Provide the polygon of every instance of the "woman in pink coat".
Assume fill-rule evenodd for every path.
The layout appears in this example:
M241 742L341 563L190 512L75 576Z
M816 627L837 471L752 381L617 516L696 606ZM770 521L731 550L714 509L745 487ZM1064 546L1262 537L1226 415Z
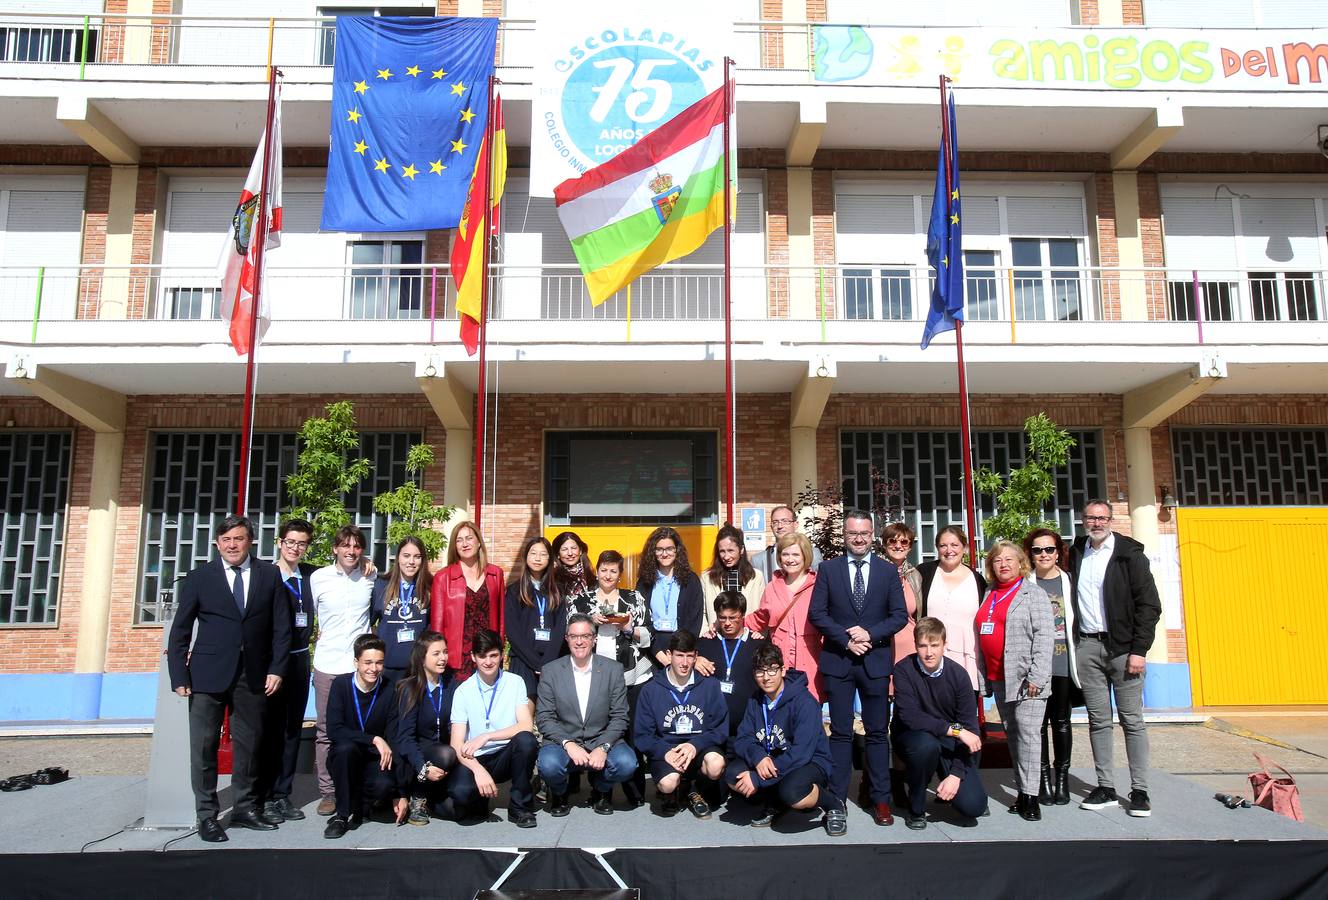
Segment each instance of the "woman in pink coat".
M754 632L765 633L769 640L782 651L786 667L801 670L807 677L808 687L818 703L825 701L825 694L819 675L819 658L822 646L822 635L808 620L808 612L816 574L807 570L812 557L812 547L806 536L795 532L780 537L775 546L782 571L774 575L762 594L759 608L746 617L746 626Z

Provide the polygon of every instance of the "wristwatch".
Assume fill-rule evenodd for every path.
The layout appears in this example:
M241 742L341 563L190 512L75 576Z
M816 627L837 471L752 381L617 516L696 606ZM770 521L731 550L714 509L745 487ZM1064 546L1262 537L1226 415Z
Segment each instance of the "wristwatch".
M417 781L422 782L427 781L427 775L432 765L427 759L422 766L417 776Z
M600 744L598 749L602 749L606 754L612 749L612 743L607 742Z
M949 725L948 735L952 737L957 737L963 732L963 725L957 722L954 722Z

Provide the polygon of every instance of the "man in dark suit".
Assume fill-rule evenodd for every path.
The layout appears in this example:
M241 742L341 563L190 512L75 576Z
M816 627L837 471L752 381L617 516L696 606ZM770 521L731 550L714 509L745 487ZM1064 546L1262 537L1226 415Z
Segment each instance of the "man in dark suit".
M623 667L614 659L595 653L596 628L590 616L578 613L570 616L565 637L571 653L544 665L538 687L536 719L544 744L538 755L537 767L550 792L550 814L555 817L568 815L568 772L589 771L592 785L591 805L596 814L612 814L612 785L626 782L636 771L636 752L622 740L628 726L628 706Z
M831 723L831 747L835 770L831 789L841 801L846 800L852 765L853 714L855 694L861 698L862 719L866 737L866 770L872 783L873 817L877 825L893 825L889 772L890 756L888 737L888 686L893 667L893 635L906 624L908 614L898 571L894 565L870 553L874 526L869 513L853 509L844 516L845 555L821 564L809 607L809 619L825 639L818 666L828 692Z
M191 784L195 796L200 838L211 843L228 840L218 821L217 754L223 717L229 707L234 756L232 785L235 795L230 825L265 831L277 827L261 818L255 807L256 766L266 698L279 690L288 662L292 624L290 604L279 601L280 579L276 566L250 556L254 536L253 525L244 517L228 515L217 525L215 542L221 556L194 570L185 578L169 638L167 654L172 687L178 695L189 698ZM198 627L191 646L191 636L196 622Z

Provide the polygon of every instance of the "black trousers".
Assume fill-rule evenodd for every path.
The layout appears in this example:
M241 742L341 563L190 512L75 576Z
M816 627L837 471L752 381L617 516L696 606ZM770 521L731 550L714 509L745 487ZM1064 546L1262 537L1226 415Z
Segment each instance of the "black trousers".
M215 818L220 812L216 789L218 772L217 757L223 720L227 710L231 710L230 727L233 751L233 809L238 812L252 811L255 807L258 752L262 734L266 696L261 692L252 691L245 680L243 662L241 658L234 681L226 691L218 693L193 692L189 698L190 772L198 819Z
M509 811L533 811L532 779L538 751L538 742L531 732L521 732L499 750L476 758L497 784L507 781L511 782ZM486 805L486 799L480 795L473 772L464 765L459 765L450 778L448 791L459 815L470 813Z
M961 780L959 789L951 801L952 808L965 817L978 818L987 810L988 799L978 773L980 753L971 757L966 747L958 739L948 736L939 738L930 733L914 730L895 734L895 750L904 764L910 810L915 815L924 815L928 788L933 777L940 779L948 777L956 758L969 758L971 767Z
M1051 680L1051 690L1041 733L1041 762L1043 766L1053 764L1069 766L1072 748L1071 712L1074 689L1072 679L1068 676L1053 676ZM1049 755L1048 738L1049 730L1053 752Z
M278 692L267 699L259 761L259 771L256 792L258 801L267 801L290 797L297 766L310 687L310 660L307 652L292 654L289 658L287 673Z
M418 772L408 773L410 777L409 788L410 796L414 798L423 797L431 803L441 802L447 795L449 783L458 766L456 751L449 745L436 741L420 743L421 754L434 766L443 769L448 775L439 781L418 781Z
M829 781L828 776L819 766L809 763L799 768L780 775L776 782L758 788L752 800L775 808L789 808L809 795L813 787L819 788L819 800L825 802ZM743 772L755 770L742 759L733 759L726 768L724 781L731 787Z
M352 814L362 814L367 806L403 795L402 784L404 773L397 756L386 771L381 768L381 759L376 747L350 742L333 744L328 754L328 768L334 784L336 815L346 819Z

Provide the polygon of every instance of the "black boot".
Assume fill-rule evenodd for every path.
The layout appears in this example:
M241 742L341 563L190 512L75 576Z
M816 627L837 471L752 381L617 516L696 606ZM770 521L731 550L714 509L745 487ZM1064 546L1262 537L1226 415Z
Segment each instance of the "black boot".
M1068 805L1070 801L1068 782L1068 774L1069 766L1068 762L1057 764L1054 769L1053 801L1055 805Z
M1026 795L1024 808L1019 813L1020 817L1026 821L1040 821L1042 817L1040 809L1040 805L1037 797L1033 795Z
M1051 804L1053 801L1053 781L1051 767L1045 761L1041 767L1039 790L1037 798L1041 803Z

